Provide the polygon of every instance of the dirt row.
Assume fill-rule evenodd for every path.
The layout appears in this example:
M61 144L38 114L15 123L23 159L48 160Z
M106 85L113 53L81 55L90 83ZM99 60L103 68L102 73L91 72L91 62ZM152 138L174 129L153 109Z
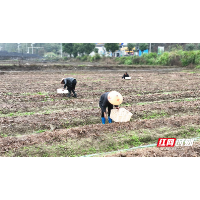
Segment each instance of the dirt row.
M124 96L124 101L134 102L153 101L161 100L174 99L191 98L195 98L200 97L200 93L199 90L179 92L169 93L165 93L145 94L139 94L135 95L134 93L134 89L129 89L120 91L120 89L119 88L120 93ZM1 99L1 103L0 108L4 105L5 108L6 104L10 105L11 104L15 106L15 105L25 103L29 104L34 103L39 103L48 104L50 100L51 101L54 101L52 102L57 103L57 101L63 100L67 100L66 95L55 94L43 95L35 94L37 95L31 95L27 96L21 95L17 96L13 95L0 95ZM83 102L83 99L87 100L90 99L96 100L100 97L103 92L102 90L97 92L89 91L85 92L81 91L77 92L78 94L78 98L77 98L79 102ZM104 91L112 91L111 87ZM74 102L74 99L70 99L73 100Z
M108 124L104 125L100 124L96 125L89 125L81 127L74 128L68 129L61 129L53 131L47 131L43 133L37 134L18 137L6 137L0 139L0 149L1 153L5 153L11 149L17 149L24 146L28 146L38 144L44 144L42 143L50 144L54 142L67 141L67 137L68 138L97 137L101 137L101 134L105 134L109 132L113 132L114 133L118 131L131 130L135 130L146 128L151 128L151 129L165 126L170 127L180 127L187 124L193 124L200 125L200 116L183 116L181 117L175 117L158 119L146 120L136 120L133 122Z
M58 110L52 111L52 113L37 114L21 116L1 117L0 120L1 127L0 129L2 133L10 135L15 134L19 134L31 133L37 130L41 130L50 129L50 124L51 124L58 128L66 128L84 125L92 124L96 124L100 123L100 109L91 107L93 104L88 104L87 106L91 106L90 108L88 107L85 110L83 109L85 105L83 105L82 109L78 110L75 102L72 108L65 108L65 105ZM186 114L194 114L198 115L200 110L200 100L196 101L171 102L163 103L157 103L141 105L123 106L133 114L132 119L133 120L151 117L151 115L158 115L158 117L167 116Z
M90 94L86 93L78 93L79 97L76 99L71 99L69 100L65 97L58 94L54 95L49 95L48 97L43 95L33 95L25 97L21 96L5 96L2 100L2 102L0 106L0 111L2 114L6 114L10 112L29 112L35 110L38 108L44 110L49 108L47 107L57 107L57 108L65 106L68 107L72 107L76 106L76 108L87 107L92 105L90 104L95 104L95 106L98 106L98 102L100 95L101 97L102 92L98 92ZM200 98L200 91L195 90L197 91L187 91L178 93L166 94L159 94L139 95L141 96L135 95L131 95L129 91L123 92L121 92L123 96L124 99L123 104L129 103L130 104L141 102L149 102L167 100L172 100L188 98ZM90 98L91 99L83 99L84 95L85 97L89 94Z
M191 81L187 80L187 85L184 80L179 83L175 83L170 80L165 81L156 77L149 82L148 83L145 76L144 81L132 81L134 80L126 81L121 81L120 77L112 79L115 84L113 85L110 79L113 75L109 74L100 79L104 80L102 81L92 82L92 79L87 80L90 82L85 82L83 75L75 75L77 77L78 83L76 88L78 92L79 98L90 98L92 94L95 98L105 91L116 90L120 91L124 95L131 95L168 92L182 91L184 94L184 91L194 91L194 92L198 90L198 82L200 79L192 79ZM62 77L58 74L54 77L52 74L50 77L45 75L41 76L37 75L37 78L33 77L32 76L31 80L29 76L30 81L24 78L20 81L20 77L8 77L0 83L0 99L4 102L8 102L12 103L17 101L21 102L38 101L43 101L47 98L57 98L56 89L61 86L58 80L61 80L58 76ZM92 75L95 81L99 79L99 74L95 74L97 75ZM46 95L40 95L36 93L46 93ZM27 91L32 95L26 95ZM11 80L8 84L6 81L10 79ZM87 79L89 76L84 75ZM39 81L40 83L36 82ZM159 83L162 82L162 84Z
M54 112L49 114L35 114L26 116L6 117L1 117L0 120L1 127L0 129L3 134L13 135L13 133L18 134L28 134L33 132L37 130L50 130L50 123L59 129L73 127L91 124L97 124L101 123L100 114L100 108L92 108L84 110L77 110L76 106L74 109ZM189 102L184 102L157 104L136 105L124 107L133 114L132 119L130 120L134 120L148 118L154 118L165 116L188 114L198 115L200 111L200 101L193 101Z

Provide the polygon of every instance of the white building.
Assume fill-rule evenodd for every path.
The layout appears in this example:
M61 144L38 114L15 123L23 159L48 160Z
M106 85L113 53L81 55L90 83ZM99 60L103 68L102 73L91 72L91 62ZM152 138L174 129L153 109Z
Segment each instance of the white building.
M105 47L103 46L99 47L99 46L94 47L98 49L98 53L102 56L102 55L109 56L109 55L108 51L107 53ZM95 54L94 50L92 53L90 53L91 56L95 55Z
M110 52L106 52L106 50L104 46L104 43L96 43L96 49L97 47L99 51L98 52L101 56L104 55L107 57L112 57L112 53ZM120 57L124 55L124 52L119 50L117 50L116 52L115 50L114 57ZM120 46L123 47L127 46L127 43L119 43ZM95 55L95 52L93 52L90 54L91 56Z

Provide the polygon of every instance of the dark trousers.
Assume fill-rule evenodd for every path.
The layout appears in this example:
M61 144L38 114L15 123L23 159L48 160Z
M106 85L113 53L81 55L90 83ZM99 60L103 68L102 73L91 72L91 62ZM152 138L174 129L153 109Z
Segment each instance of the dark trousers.
M108 107L108 116L110 116L111 110L112 109L114 108ZM101 107L101 117L104 117L104 113Z
M74 79L72 83L72 87L69 87L67 88L69 92L70 95L72 90L73 94L75 94L75 93L74 89L75 91L76 82L77 84L76 79Z
M74 92L75 88L76 87L72 88L73 87L69 87L67 88L69 92L70 95L72 91L73 93L74 94L75 94L75 90Z

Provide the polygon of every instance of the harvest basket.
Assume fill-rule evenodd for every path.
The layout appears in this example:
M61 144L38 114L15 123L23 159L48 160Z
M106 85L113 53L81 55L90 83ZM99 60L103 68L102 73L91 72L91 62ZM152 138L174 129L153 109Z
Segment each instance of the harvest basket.
M64 90L64 92L62 88L61 89L57 89L57 93L62 93L60 94L68 93L68 90Z
M120 108L118 109L112 109L111 112L110 117L113 121L118 122L126 122L130 121L130 119L133 114L124 108Z

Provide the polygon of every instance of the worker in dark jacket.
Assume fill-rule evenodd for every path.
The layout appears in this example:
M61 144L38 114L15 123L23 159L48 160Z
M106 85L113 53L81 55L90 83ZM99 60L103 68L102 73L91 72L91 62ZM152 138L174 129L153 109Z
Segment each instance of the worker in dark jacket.
M65 84L64 85L63 91L67 86L67 90L69 91L68 96L69 98L71 96L71 92L73 92L75 99L77 96L77 94L75 92L75 87L77 82L75 78L70 77L68 78L64 78L61 80L61 84Z
M129 76L126 71L122 78L123 79L125 79L125 77L129 77Z
M106 118L107 120L106 111L106 107L108 107L108 122L111 123L112 123L112 119L110 117L111 109L113 109L113 105L112 102L114 102L110 100L113 100L113 96L112 95L113 93L114 92L114 97L117 94L121 95L120 94L114 91L113 90L113 92L105 92L107 93L102 94L99 101L99 105L101 109L101 114L102 124L105 124ZM121 105L122 99L122 95L119 102L117 98L117 103L115 104L119 104L118 105L114 105L118 110L119 108L118 106L120 103ZM110 95L112 96L109 96Z

